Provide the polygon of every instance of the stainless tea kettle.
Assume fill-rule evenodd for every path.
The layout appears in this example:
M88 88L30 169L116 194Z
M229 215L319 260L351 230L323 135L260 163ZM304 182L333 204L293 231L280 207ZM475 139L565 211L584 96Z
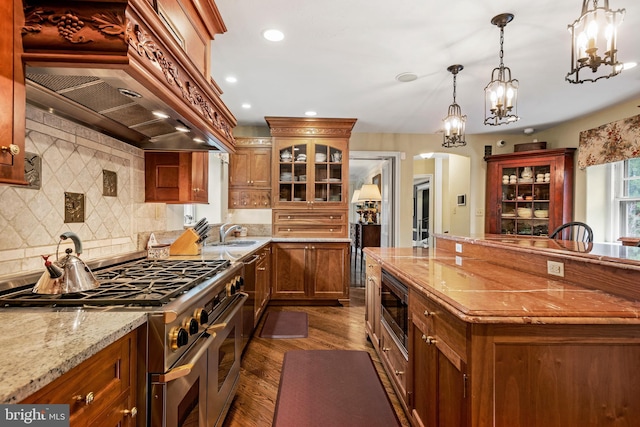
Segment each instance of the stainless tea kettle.
M78 257L82 252L82 245L78 236L72 232L66 232L60 235L60 240L56 249L56 261L52 262L48 260L49 256L44 256L46 270L33 288L33 293L54 295L81 292L99 287L99 283L95 278L87 265ZM58 260L58 251L61 241L69 238L74 242L75 251L77 256L72 255L73 250L68 247L65 251L67 255L61 260Z

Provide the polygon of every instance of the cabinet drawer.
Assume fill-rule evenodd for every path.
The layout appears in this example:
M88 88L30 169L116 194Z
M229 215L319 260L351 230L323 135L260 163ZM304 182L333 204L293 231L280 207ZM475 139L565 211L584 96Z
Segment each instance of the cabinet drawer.
M466 323L459 319L425 296L411 289L409 295L409 308L414 324L426 335L434 337L439 347L442 346L443 351L449 348L456 354L455 358L461 358L461 362L466 362Z
M405 357L391 336L383 322L381 329L381 337L380 342L381 354L383 362L386 366L388 375L395 384L402 399L406 401L408 359Z
M329 210L325 211L317 210L313 211L299 210L274 210L273 215L273 223L307 223L331 225L332 224L339 224L346 228L346 212Z
M313 211L295 210L273 210L273 235L279 237L317 237L336 238L347 237L348 233L348 224L346 220L346 211L327 211L317 210Z
M114 406L122 406L121 400L130 394L137 392L132 389L134 378L136 347L136 333L133 332L107 347L26 399L21 403L49 404L69 404L71 425L90 425L89 420L95 419L105 411L112 410ZM91 397L88 404L87 396Z

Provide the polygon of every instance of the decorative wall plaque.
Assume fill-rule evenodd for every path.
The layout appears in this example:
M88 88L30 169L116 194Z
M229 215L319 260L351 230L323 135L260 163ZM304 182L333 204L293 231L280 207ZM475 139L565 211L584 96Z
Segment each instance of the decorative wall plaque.
M36 189L40 189L41 187L42 165L42 161L40 156L34 153L25 152L25 163L24 167L25 171L25 179L28 183L28 185L22 188Z
M81 193L73 193L65 192L65 206L64 223L80 223L84 222L85 214L85 195Z
M110 196L117 197L117 176L116 172L105 170L103 170L103 196Z

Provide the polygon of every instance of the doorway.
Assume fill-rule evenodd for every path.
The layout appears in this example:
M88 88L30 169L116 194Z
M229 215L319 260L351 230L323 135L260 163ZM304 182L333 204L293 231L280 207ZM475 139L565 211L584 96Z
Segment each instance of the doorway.
M419 180L418 182L414 183L413 190L413 229L412 246L425 248L429 247L430 214L431 178L427 177Z

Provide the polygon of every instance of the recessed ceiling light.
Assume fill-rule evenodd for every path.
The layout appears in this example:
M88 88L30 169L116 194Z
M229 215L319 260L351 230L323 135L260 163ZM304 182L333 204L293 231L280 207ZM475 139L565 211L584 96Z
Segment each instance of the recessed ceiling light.
M307 116L316 116L317 114L317 112L313 111L306 111L305 114Z
M229 83L235 83L237 82L237 78L234 76L228 76L224 79Z
M397 81L402 82L409 82L413 81L417 79L417 75L414 73L408 72L403 73L399 74L395 77Z
M196 137L192 139L194 140L192 141L199 143L203 143L205 142L202 138Z
M240 106L243 106L241 107L245 109L249 109L251 108L251 104L247 103L244 103Z
M275 42L280 41L284 39L284 35L280 30L274 29L270 29L263 31L262 36L267 40Z
M169 115L161 111L153 111L152 114L157 117L162 119L166 119L170 117Z
M185 127L180 126L176 126L175 128L177 131L186 133L190 132L190 129L189 129Z

